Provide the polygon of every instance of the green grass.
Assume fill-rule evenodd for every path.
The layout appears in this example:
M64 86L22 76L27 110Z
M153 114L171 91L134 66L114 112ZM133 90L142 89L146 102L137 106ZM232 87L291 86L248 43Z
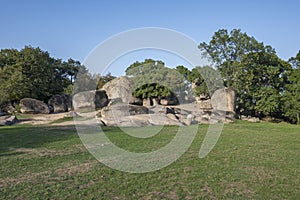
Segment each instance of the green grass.
M174 163L158 171L141 174L132 174L114 170L98 162L83 146L73 126L58 127L52 126L30 126L20 125L0 128L0 199L299 199L300 195L300 126L282 123L278 124L272 123L250 123L238 121L237 123L225 125L224 130L217 144L210 154L202 160L198 158L199 150L208 126L200 125L196 138L187 152ZM136 152L143 152L152 151L166 145L176 133L177 127L171 126L163 129L162 133L148 139L133 138L121 132L118 128L104 127L109 138L120 147Z

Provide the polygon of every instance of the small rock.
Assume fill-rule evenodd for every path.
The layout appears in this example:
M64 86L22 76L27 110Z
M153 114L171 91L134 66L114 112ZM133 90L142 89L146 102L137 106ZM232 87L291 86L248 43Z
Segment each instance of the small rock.
M9 115L7 116L1 116L0 119L0 126L3 126L12 125L18 122L17 118L16 117L16 116Z

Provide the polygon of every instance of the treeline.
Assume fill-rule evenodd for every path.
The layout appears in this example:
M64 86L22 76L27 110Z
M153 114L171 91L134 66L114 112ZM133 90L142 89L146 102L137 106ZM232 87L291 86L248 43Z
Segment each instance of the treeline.
M38 48L34 48L29 46L26 46L19 51L15 49L4 49L0 51L0 103L17 101L25 97L34 98L46 101L48 99L53 95L63 93L68 93L79 69L82 66L79 61L72 60L64 61L50 57L49 53Z
M194 67L191 71L183 66L178 66L174 69L170 69L161 61L147 59L143 62L135 62L126 69L126 75L131 76L135 82L133 94L137 97L143 98L154 97L163 98L169 96L173 93L182 98L191 94L195 96L204 95L209 96L220 84L236 91L236 112L238 116L244 115L262 118L267 117L288 121L292 123L300 123L300 52L288 60L284 60L278 57L274 48L261 42L237 29L230 31L219 29L212 37L208 43L200 43L198 47L202 52L203 56L207 56L213 62L213 67ZM12 49L4 49L0 51L0 106L7 102L16 102L23 98L28 97L46 101L53 95L64 93L70 94L84 90L99 89L107 82L116 77L109 74L103 76L92 74L78 61L71 59L65 61L51 57L48 52L28 46L20 50ZM204 82L203 73L208 78ZM189 88L193 88L192 93L189 93ZM73 88L75 79L77 83ZM218 73L222 75L220 80ZM156 85L150 83L161 83Z
M35 48L30 46L25 46L22 50L10 49L1 49L0 54L0 106L9 103L14 103L23 98L35 98L47 102L53 95L60 94L72 94L74 82L79 74L79 73L83 74L90 81L86 87L96 89L102 87L103 85L114 77L110 74L103 76L92 74L78 61L69 58L68 61L51 57L47 51L44 51L39 48Z

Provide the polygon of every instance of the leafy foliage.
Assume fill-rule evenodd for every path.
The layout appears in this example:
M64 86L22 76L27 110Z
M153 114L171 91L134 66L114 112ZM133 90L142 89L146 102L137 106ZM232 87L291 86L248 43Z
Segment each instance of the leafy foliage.
M286 85L286 91L285 91L282 99L283 105L284 116L288 118L288 120L294 123L300 124L300 50L296 56L297 57L292 57L290 60L291 65L292 63L293 68Z
M25 97L29 97L42 100L46 100L53 95L61 93L68 87L73 84L73 82L80 67L84 67L79 62L71 59L65 62L60 59L51 58L48 52L43 51L39 48L35 48L28 46L26 46L19 51L14 49L5 49L0 51L0 80L1 78L0 87L0 104L9 101L17 101Z
M186 89L186 85L184 77L174 69L167 68L162 61L156 61L151 59L147 59L143 62L136 62L128 67L126 70L126 75L131 76L133 84L134 91L133 95L137 97L147 98L151 97L160 98L164 98L174 93L175 95L180 96L184 95Z
M236 110L238 114L242 114L256 116L260 117L269 116L276 118L282 118L286 116L290 117L295 116L295 111L297 107L293 108L293 114L289 114L291 105L298 105L299 99L294 99L292 104L287 96L291 96L291 91L295 97L297 92L295 88L296 83L299 78L292 78L296 73L288 62L282 60L277 56L275 51L272 47L259 42L253 37L248 36L246 33L242 33L241 30L234 29L229 33L226 29L221 29L213 35L211 41L207 44L204 42L199 44L199 48L204 51L204 55L209 55L211 59L221 73L224 79L225 85L235 90L237 97L237 106ZM291 59L291 63L294 63L294 66L299 66L299 61L297 61L297 54L296 58Z

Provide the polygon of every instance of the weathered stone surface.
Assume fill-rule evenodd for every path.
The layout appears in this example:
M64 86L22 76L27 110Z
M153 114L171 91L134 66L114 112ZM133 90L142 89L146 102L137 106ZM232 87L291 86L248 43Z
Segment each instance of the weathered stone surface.
M203 99L205 100L202 99L201 101L201 99L197 101L197 104L199 104L199 108L205 110L209 110L213 109L212 104L210 99Z
M12 125L18 122L17 118L16 117L11 115L6 115L8 116L1 116L0 119L0 126L3 126Z
M102 108L108 105L109 102L108 97L105 90L96 90L98 91L93 90L91 91L86 91L75 94L73 98L73 106L75 111L92 111L96 109Z
M70 95L64 94L60 94L62 95L55 95L50 98L48 102L49 107L53 108L51 110L51 111L56 113L59 112L66 112L71 110L72 108L72 99Z
M38 113L45 114L49 114L50 112L48 105L41 101L35 99L29 98L25 98L20 101L20 111L21 113L25 113L38 114Z
M143 100L140 98L134 97L132 96L130 100L129 104L142 106L143 104Z
M223 88L225 89L220 89L215 91L212 96L211 98L212 106L214 110L219 110L231 112L235 112L235 97L236 99L235 91L227 88Z
M149 113L149 109L147 107L141 106L132 105L128 104L123 104L123 103L121 104L117 104L106 107L101 110L101 117L113 117L118 118L126 116L143 114L147 114Z
M152 106L153 104L152 99L148 98L144 99L143 100L143 106L148 107Z
M125 76L121 76L110 81L103 86L102 89L106 91L107 94L109 99L122 98L123 103L128 103L131 101L132 95L132 86L131 82L129 78Z

